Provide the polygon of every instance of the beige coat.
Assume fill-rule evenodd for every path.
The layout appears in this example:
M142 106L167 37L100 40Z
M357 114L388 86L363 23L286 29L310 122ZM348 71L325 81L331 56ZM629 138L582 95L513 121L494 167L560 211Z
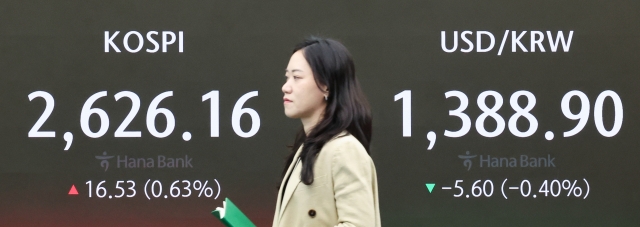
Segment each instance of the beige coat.
M273 227L335 226L344 227L356 226L361 227L376 227L381 226L380 220L376 171L373 161L359 141L349 133L344 131L324 144L314 163L314 182L310 185L304 184L300 178L302 164L298 158L300 154L302 146L298 149L281 185L279 190L274 218ZM285 190L284 183L291 174ZM284 197L281 196L284 189Z

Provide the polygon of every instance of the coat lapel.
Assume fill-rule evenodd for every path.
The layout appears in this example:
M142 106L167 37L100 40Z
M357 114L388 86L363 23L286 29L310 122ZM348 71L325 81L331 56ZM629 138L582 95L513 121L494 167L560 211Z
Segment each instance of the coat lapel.
M280 190L284 190L284 198L280 191L278 195L278 199L277 203L279 211L278 217L278 221L280 221L286 207L297 185L301 182L299 177L300 173L298 170L297 175L293 172L293 168L299 160L299 156L303 146L301 145L294 156L292 163L289 166L286 174L283 181L282 181L280 186ZM287 184L287 188L284 188L285 180L291 177L289 176L293 177L294 182L290 182L294 185ZM299 162L298 165L302 165Z
M300 176L301 170L300 172L301 166L300 167L301 164L299 160L298 161L298 166L291 171L291 175L289 183L288 183L284 193L282 209L281 210L280 217L281 219L282 215L286 209L289 202L294 192L299 184L301 183Z

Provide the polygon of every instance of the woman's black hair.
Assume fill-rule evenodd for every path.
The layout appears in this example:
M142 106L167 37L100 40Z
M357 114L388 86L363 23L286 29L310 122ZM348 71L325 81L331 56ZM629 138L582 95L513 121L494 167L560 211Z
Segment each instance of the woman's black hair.
M345 130L355 137L364 147L368 154L372 131L372 119L369 105L356 77L354 64L351 55L345 46L338 41L316 37L310 37L295 46L293 53L302 50L304 57L310 66L319 89L322 85L327 86L328 91L327 104L322 118L307 135L302 127L298 132L293 146L290 146L291 152L286 161L283 178L299 147L304 144L300 156L302 163L301 179L304 184L309 185L313 183L314 176L313 167L315 158L325 144L336 135Z

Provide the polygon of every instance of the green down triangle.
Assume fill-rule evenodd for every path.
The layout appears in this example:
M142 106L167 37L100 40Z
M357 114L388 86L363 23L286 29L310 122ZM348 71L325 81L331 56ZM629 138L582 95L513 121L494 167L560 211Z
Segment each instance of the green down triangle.
M429 192L431 193L434 187L435 187L435 183L426 183L426 186Z

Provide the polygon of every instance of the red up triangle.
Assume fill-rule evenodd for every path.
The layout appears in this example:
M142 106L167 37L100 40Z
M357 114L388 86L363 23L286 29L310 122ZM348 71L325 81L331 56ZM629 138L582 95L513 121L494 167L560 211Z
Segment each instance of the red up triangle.
M67 193L70 195L78 195L78 191L76 189L75 185L72 184L72 186L69 192Z

